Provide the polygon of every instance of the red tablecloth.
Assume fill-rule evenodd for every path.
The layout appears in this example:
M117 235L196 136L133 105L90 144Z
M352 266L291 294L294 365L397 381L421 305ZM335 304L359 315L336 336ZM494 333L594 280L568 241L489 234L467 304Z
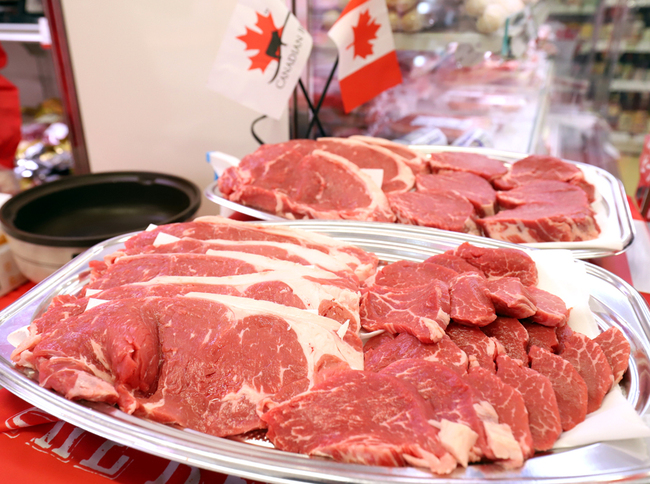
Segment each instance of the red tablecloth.
M46 482L50 484L65 484L82 481L86 484L105 483L110 482L124 484L213 484L244 482L253 482L195 468L150 455L107 440L56 419L16 397L5 389L0 389L0 461L2 465L0 477L3 483L25 483ZM592 261L632 284L631 271L625 254ZM30 282L0 299L0 310L16 300L32 287ZM633 215L636 220L642 220L636 208L631 204ZM646 299L650 304L650 294L643 294ZM643 223L642 229L648 230L647 224ZM647 251L650 258L650 246Z

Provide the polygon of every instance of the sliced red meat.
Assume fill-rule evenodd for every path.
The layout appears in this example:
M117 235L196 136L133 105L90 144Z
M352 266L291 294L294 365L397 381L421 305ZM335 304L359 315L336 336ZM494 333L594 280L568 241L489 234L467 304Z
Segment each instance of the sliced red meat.
M579 187L585 192L591 203L595 198L595 188L585 180L584 174L578 166L563 161L555 157L544 155L532 155L520 160L513 164L509 172L499 179L494 180L495 187L500 190L508 190L540 180L553 180L567 182Z
M364 346L364 368L369 371L378 371L396 361L404 359L420 359L436 362L449 368L460 374L466 374L468 367L468 358L465 352L461 349L445 334L439 342L429 344L423 343L414 336L407 333L402 333L396 336L389 333L383 333L368 340Z
M391 208L400 223L423 226L464 233L479 234L474 219L474 209L471 203L465 198L452 192L437 193L423 192L408 192L404 193L392 193L387 196Z
M497 360L497 376L505 383L517 390L522 394L528 412L529 424L535 450L543 451L550 450L562 431L559 409L551 381L545 376L527 367L523 367L506 355L498 355Z
M361 324L368 332L382 329L392 333L399 333L406 332L415 336L423 342L428 343L435 343L441 339L449 322L450 303L448 286L440 280L435 280L426 285L411 287L396 288L374 285L363 295L360 308Z
M228 171L238 171L238 179L233 184L232 191L226 195L229 200L260 209L283 217L300 218L371 220L387 222L395 220L385 196L381 189L353 163L342 157L318 149L304 156L293 149L275 158L271 159L261 167L251 167L242 161L238 166L229 168L219 180L226 179Z
M410 167L414 174L429 172L428 164L423 156L402 144L396 143L386 139L374 137L358 135L354 135L349 138L350 139L358 140L371 145L380 146L389 150L402 158L405 163Z
M428 263L429 262L444 266L457 272L457 273L474 272L484 276L483 271L465 261L465 260L457 256L447 253L433 255L424 261Z
M545 376L551 381L558 405L562 430L567 431L584 421L587 413L588 391L585 381L571 364L561 356L553 354L536 346L532 346L530 350L531 368Z
M304 311L267 302L229 296L211 294L198 297L127 299L109 301L59 323L40 335L30 348L33 366L38 372L42 384L71 398L118 404L122 410L163 423L173 424L220 436L239 434L263 426L256 410L266 397L280 402L308 389L325 363L362 368L362 352L342 342L337 332L341 324ZM306 335L319 340L318 349L309 344Z
M490 184L483 178L468 172L450 172L445 173L431 174L422 174L417 176L415 182L418 191L427 192L434 192L438 193L451 191L466 198L474 207L478 215L482 217L495 214L496 193Z
M563 300L557 296L536 287L527 287L528 291L537 308L535 314L530 318L532 322L546 326L555 327L564 326L568 320L570 311L566 306Z
M621 331L615 327L611 327L593 339L602 349L611 367L614 379L614 383L619 383L628 367L631 348L629 343Z
M246 241L261 241L293 244L322 252L332 256L349 266L357 275L362 282L375 272L378 264L378 259L376 255L353 246L323 235L286 227L258 225L248 222L237 221L217 216L204 216L190 222L163 225L151 230L144 231L128 239L125 243L126 251L141 249L152 245L161 234L165 234L180 238L186 237L201 240Z
M385 192L401 192L410 190L414 186L415 178L413 173L401 157L389 150L378 145L369 145L359 140L333 137L329 138L319 138L316 144L318 149L343 157L356 165L361 169L379 169L383 171L383 178L381 189Z
M590 413L600 408L602 401L613 385L614 379L611 368L603 351L597 343L580 333L574 332L571 336L562 340L564 347L560 356L570 362L584 380L587 385L588 391L588 406L587 413Z
M497 214L480 219L476 222L490 238L516 243L551 242L555 241L566 242L590 240L598 237L600 230L586 196L582 190L568 183L552 181L541 181L529 184L508 192L499 192L496 198L501 209Z
M498 249L477 247L465 242L456 248L447 252L451 254L462 258L472 265L480 269L489 277L518 277L525 286L535 286L538 281L538 272L534 261L524 252L516 249L504 248L496 248Z
M465 273L457 275L450 287L451 307L451 319L458 323L474 326L484 326L490 323L496 319L495 309L490 297L486 279L475 273Z
M480 154L459 152L444 152L440 153L431 153L429 160L429 164L433 172L435 173L441 170L447 170L469 172L482 177L489 181L491 181L506 174L508 170L505 165L501 162Z
M507 355L513 359L518 360L524 365L528 366L528 356L527 352L528 338L528 333L521 323L517 319L505 317L498 317L494 322L481 328L485 334L498 340L504 348Z
M529 292L518 278L510 277L505 277L498 279L488 280L487 285L492 303L493 303L497 314L503 316L508 316L513 318L522 319L532 316L537 312L537 308Z
M495 371L495 359L498 353L497 345L495 341L487 336L477 327L473 327L465 326L452 322L447 328L446 332L450 339L462 350L466 353L469 359L469 367L479 366L491 371L493 374Z
M488 440L482 419L477 413L475 406L478 402L470 386L454 371L440 364L423 360L400 360L381 370L382 374L390 375L412 384L418 391L422 397L432 405L435 415L435 421L444 428L446 424L444 420L467 427L458 429L454 426L446 426L457 430L449 435L444 431L440 433L441 442L460 464L466 467L469 462L473 462L485 458L492 460L498 459L496 453L488 444ZM517 443L511 435L512 445L519 450Z
M493 373L481 367L472 367L465 378L479 400L488 402L494 409L498 416L499 422L509 426L513 435L518 443L524 458L532 457L534 453L533 441L529 424L529 419L523 396L511 386L506 384Z
M413 386L396 378L378 373L363 371L348 371L335 374L309 391L271 409L261 416L268 426L267 437L278 449L315 456L329 457L339 461L371 465L398 466L411 465L426 468L437 474L447 474L456 467L456 461L442 446L439 439L439 430L429 422L434 416L432 407L419 394Z
M520 321L528 333L529 342L528 347L537 346L552 353L557 353L559 349L559 344L555 329L556 328L541 325L527 321Z
M452 269L430 262L397 261L381 268L375 275L374 280L370 280L369 283L380 286L387 286L399 289L399 288L427 285L434 279L441 280L448 284L455 278L458 273Z

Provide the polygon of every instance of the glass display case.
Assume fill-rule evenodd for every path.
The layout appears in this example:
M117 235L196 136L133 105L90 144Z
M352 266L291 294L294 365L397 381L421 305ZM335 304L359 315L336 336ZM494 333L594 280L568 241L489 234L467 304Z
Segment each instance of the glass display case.
M387 91L348 114L344 113L335 75L323 100L319 118L327 136L346 136L354 134L369 134L412 144L447 144L461 146L484 146L511 151L534 152L540 143L544 117L547 111L553 67L546 53L537 47L537 32L542 22L540 4L525 4L517 0L519 8L491 26L486 25L484 16L478 15L472 1L449 0L395 1L387 1L403 83ZM327 36L327 32L347 2L335 0L319 0L296 5L296 10L315 40L306 81L313 101L320 99L337 55L335 47ZM297 95L292 137L304 137L310 120L308 106L302 97Z

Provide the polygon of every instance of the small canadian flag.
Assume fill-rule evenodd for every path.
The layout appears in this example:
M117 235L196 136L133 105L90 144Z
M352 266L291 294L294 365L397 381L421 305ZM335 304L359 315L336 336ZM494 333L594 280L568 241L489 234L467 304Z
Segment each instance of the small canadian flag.
M286 6L283 0L238 0L228 25L208 80L208 87L252 109L278 120L287 108L289 99L309 58L312 47L312 38Z
M327 34L336 44L339 54L338 76L344 109L347 114L358 106L370 100L382 92L403 82L395 50L394 41L385 0L350 0L338 19Z

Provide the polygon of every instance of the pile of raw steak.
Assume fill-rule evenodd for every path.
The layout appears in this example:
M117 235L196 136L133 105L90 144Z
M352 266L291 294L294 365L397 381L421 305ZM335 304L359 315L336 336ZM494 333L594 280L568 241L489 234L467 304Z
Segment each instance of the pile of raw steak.
M30 324L29 335L11 355L18 368L35 370L39 383L70 398L115 404L123 411L159 422L224 437L243 438L247 432L263 429L276 448L348 462L387 466L415 466L441 475L476 462L494 462L508 469L520 466L537 451L549 450L562 431L571 429L600 406L605 394L620 381L627 368L630 346L619 330L611 328L593 340L571 330L567 324L569 310L560 298L537 288L538 271L530 256L516 249L487 249L465 244L421 262L402 261L380 266L376 256L328 237L279 226L259 225L207 216L192 222L167 225L130 237L124 249L92 264L88 284L76 295L57 296L45 313Z
M480 154L457 152L435 153L425 157L404 146L379 138L353 136L349 138L323 138L316 140L295 140L262 147L243 158L237 167L228 168L218 180L220 193L229 200L286 218L347 219L411 224L479 235L516 243L585 241L597 238L600 231L590 204L594 201L595 190L577 166L549 156L530 155L508 167L501 162Z

